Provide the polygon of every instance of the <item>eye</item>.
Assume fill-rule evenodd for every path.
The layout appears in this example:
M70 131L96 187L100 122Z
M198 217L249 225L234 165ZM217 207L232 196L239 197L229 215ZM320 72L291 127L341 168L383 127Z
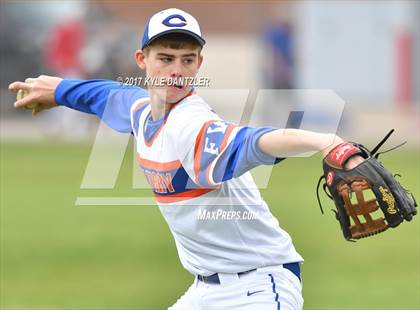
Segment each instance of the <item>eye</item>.
M172 58L168 57L161 57L160 60L165 63L170 63L172 60Z
M195 60L191 58L187 58L183 60L183 63L186 64L192 64L194 61Z

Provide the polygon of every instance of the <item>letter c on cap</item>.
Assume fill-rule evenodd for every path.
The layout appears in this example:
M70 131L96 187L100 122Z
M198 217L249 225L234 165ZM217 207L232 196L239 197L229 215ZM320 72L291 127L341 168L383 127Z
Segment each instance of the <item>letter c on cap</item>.
M169 16L162 21L162 25L163 24L168 27L182 27L186 25L186 20L182 15L176 14L174 14ZM175 18L177 18L183 22L176 23L172 23L171 20Z

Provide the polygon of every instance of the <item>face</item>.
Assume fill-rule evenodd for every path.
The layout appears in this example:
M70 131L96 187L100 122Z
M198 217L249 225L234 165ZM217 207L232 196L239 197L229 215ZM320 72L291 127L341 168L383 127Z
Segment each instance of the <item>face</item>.
M164 85L158 86L148 85L148 88L151 93L155 88L166 93L166 103L173 103L177 102L186 96L191 91L191 86L185 84L173 83L170 82L172 77L172 81L188 81L188 78L194 78L198 72L202 62L202 57L199 53L199 48L191 49L187 48L181 49L173 49L160 46L152 46L148 48L147 53L143 53L140 49L136 51L136 60L138 65L141 69L146 71L146 76L152 80L163 81ZM170 84L177 84L175 85L168 85Z

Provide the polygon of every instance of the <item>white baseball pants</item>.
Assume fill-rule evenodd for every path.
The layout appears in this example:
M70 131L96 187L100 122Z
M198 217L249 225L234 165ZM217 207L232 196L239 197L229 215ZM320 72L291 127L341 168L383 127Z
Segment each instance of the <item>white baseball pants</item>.
M280 265L260 268L256 270L240 276L236 274L227 274L219 273L219 277L221 284L211 284L205 283L196 279L183 296L172 306L168 308L169 310L188 309L264 309L299 310L303 308L302 285L299 279L289 270L284 268Z

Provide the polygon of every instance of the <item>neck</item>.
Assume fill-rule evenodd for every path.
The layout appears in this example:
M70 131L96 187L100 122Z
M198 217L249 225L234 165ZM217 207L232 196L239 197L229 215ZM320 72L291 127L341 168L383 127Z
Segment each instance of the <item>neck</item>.
M163 94L163 92L157 91L153 91L149 90L150 97L151 111L151 115L153 120L158 120L162 118L173 106L187 97L191 94L192 90L185 96L178 101L173 103L170 103L166 102L166 96L161 94Z
M162 104L158 102L157 103L152 101L151 102L151 115L153 120L158 120L164 117L165 113L169 111L172 107L175 104L167 103Z

